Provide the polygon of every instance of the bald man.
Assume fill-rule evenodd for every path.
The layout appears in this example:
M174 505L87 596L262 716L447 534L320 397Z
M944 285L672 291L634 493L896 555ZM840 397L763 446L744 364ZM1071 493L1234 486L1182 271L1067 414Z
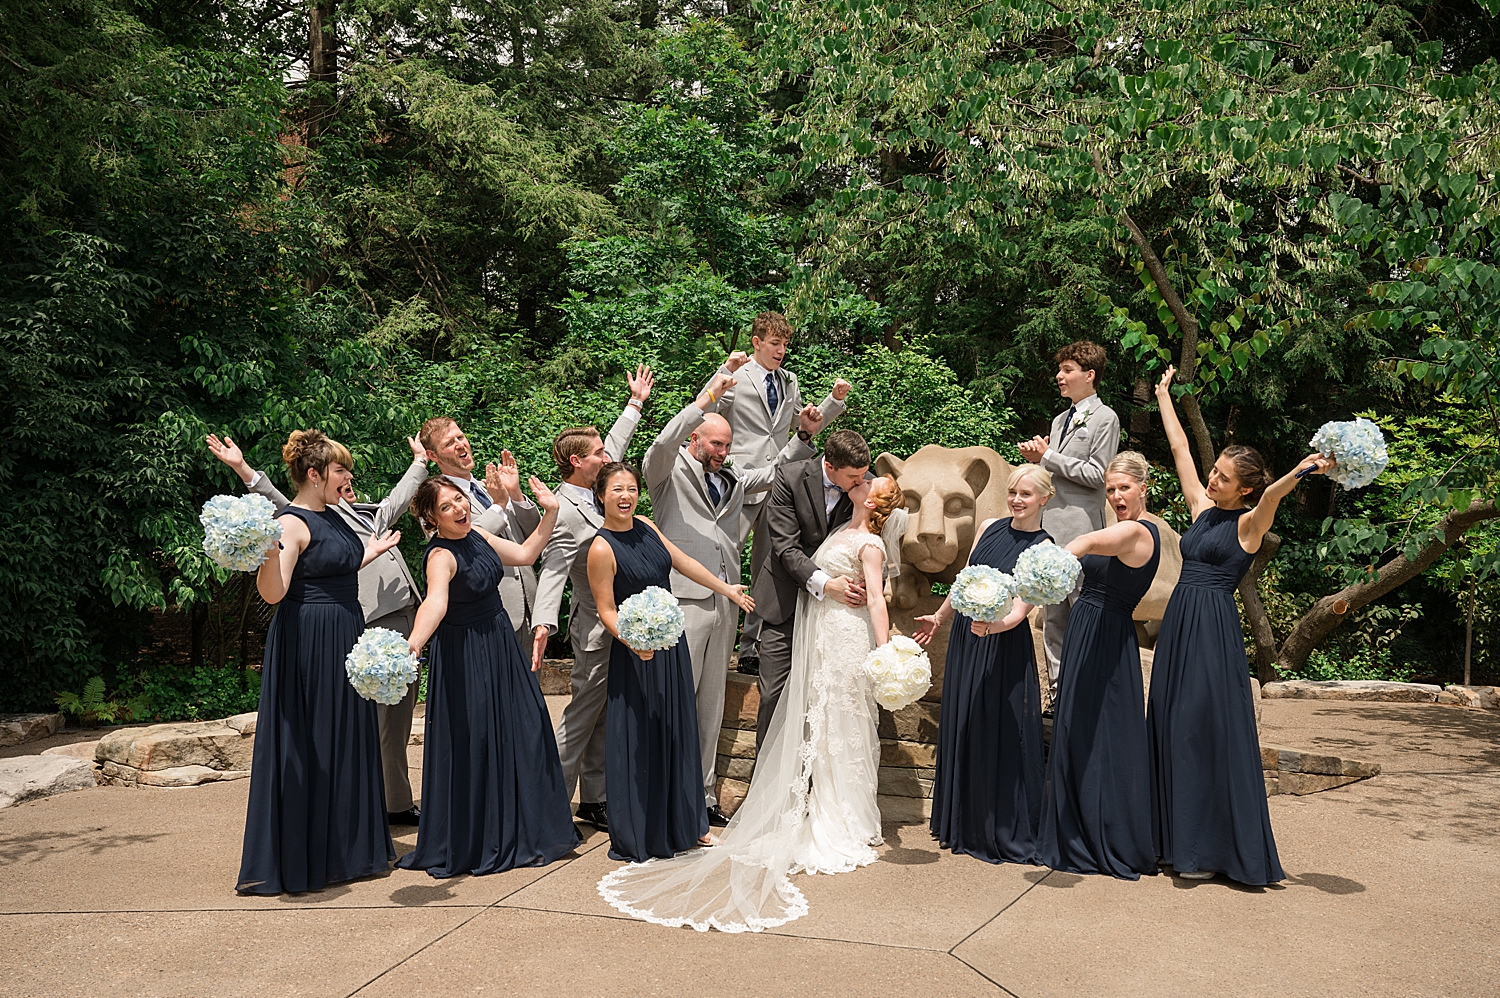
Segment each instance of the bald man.
M712 410L725 391L735 386L735 377L721 369L701 394L666 425L645 454L643 469L656 524L677 546L726 582L740 583L740 552L744 539L741 515L746 495L768 491L780 464L813 456L814 448L795 435L766 468L740 469L725 464L733 441L730 423ZM706 807L711 825L722 827L729 820L717 804L716 775L717 748L724 707L726 674L738 624L738 609L728 599L672 571L671 587L684 612L695 686ZM817 433L824 417L816 406L807 406L798 413L799 425L811 437Z

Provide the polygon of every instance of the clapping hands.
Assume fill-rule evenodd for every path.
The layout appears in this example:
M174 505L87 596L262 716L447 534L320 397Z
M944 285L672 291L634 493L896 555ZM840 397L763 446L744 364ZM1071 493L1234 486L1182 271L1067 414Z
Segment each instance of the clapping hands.
M508 450L502 450L500 464L488 463L485 472L485 489L495 501L502 502L520 499L524 500L524 495L521 490L519 468L513 454Z

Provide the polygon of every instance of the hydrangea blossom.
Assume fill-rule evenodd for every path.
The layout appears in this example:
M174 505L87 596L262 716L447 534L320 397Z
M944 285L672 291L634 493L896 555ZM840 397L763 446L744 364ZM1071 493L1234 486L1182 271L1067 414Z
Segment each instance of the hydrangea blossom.
M685 616L674 595L662 587L651 586L623 601L619 606L618 627L620 638L628 647L637 650L660 650L674 647L685 628Z
M1011 576L989 565L969 565L959 572L949 592L949 598L954 609L978 622L994 622L1004 617L1011 606L1015 585L1014 580Z
M201 509L200 519L205 531L203 547L208 557L221 567L236 571L256 571L269 551L275 548L282 535L282 526L275 516L275 508L269 499L258 494L248 494L241 496L219 495L208 500Z
M1325 456L1333 458L1336 464L1326 472L1329 478L1350 489L1361 488L1371 483L1387 466L1389 460L1385 438L1376 423L1364 418L1358 418L1351 421L1331 421L1322 425L1311 439L1310 446Z
M903 635L895 635L885 644L871 651L864 661L863 668L872 685L875 699L883 707L891 711L897 711L919 700L931 687L931 663L927 654L915 640Z
M1039 606L1059 603L1074 591L1082 569L1079 559L1064 548L1052 543L1040 543L1027 548L1018 558L1012 575L1015 583L1015 595L1030 604Z
M374 627L365 630L346 657L345 668L350 683L361 697L386 705L397 705L405 696L409 686L418 679L418 658L410 652L408 640L397 632L386 628Z

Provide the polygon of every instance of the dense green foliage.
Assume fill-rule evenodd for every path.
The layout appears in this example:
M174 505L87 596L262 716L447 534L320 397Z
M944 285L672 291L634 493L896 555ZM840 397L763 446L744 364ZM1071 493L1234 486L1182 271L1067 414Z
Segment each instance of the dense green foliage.
M1460 679L1466 616L1473 616L1475 675L1500 679L1500 561L1493 518L1500 434L1497 415L1500 86L1494 13L1475 2L1286 5L1090 2L671 4L597 0L453 4L407 0L333 2L333 72L309 81L308 7L131 0L0 1L0 448L0 613L10 637L0 655L0 709L44 707L95 678L173 719L245 708L267 611L245 579L214 570L199 549L198 506L239 483L202 448L205 432L230 433L271 474L288 430L316 424L352 447L359 491L380 496L407 464L404 438L431 414L458 417L485 461L506 447L550 481L549 440L563 426L610 423L626 399L623 372L644 359L659 375L633 457L746 334L757 310L786 310L799 331L790 362L812 396L843 376L855 385L844 424L899 455L928 442L1013 449L1056 411L1050 354L1081 335L1107 343L1112 361L1101 388L1139 448L1166 457L1146 385L1166 360L1190 369L1184 399L1201 450L1246 441L1287 467L1322 420L1368 414L1386 429L1395 463L1380 483L1358 494L1309 481L1277 523L1285 542L1260 586L1277 639L1296 634L1321 599L1427 550L1452 516L1477 510L1411 578L1312 639L1305 674ZM1169 474L1152 500L1173 512Z

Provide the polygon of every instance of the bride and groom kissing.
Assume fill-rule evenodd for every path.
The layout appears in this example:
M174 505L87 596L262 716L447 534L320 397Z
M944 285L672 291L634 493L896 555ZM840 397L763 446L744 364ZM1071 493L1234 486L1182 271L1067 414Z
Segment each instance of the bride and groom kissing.
M830 435L823 454L778 468L763 519L770 549L749 590L762 621L756 767L747 796L713 847L621 867L598 882L599 893L619 911L654 923L733 932L758 931L805 915L807 903L789 877L792 873L843 873L874 862L882 833L876 793L879 754L876 703L861 664L871 650L889 640L889 621L882 593L886 575L897 570L905 517L903 493L892 479L870 476L870 448L857 432L842 429Z

